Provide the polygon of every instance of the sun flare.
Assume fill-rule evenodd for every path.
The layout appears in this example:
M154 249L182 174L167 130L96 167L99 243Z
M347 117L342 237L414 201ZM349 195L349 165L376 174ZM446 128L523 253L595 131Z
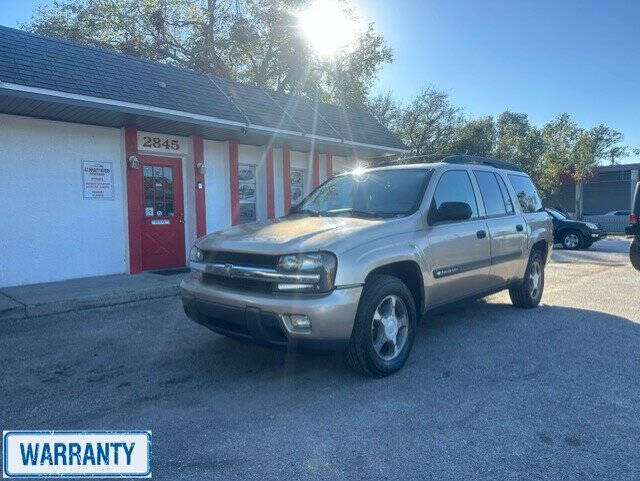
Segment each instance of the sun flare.
M348 50L352 48L359 33L358 22L347 13L344 7L336 0L315 0L309 7L297 14L298 20L298 26L314 51L322 57L330 57L343 50Z

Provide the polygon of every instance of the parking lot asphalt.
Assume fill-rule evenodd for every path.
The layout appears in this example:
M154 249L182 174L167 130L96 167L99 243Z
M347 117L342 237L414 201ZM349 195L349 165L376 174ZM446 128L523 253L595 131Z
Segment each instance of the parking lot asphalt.
M30 319L7 321L0 324L0 426L4 429L152 429L154 480L245 479L640 479L640 274L629 266L626 239L606 239L585 252L555 251L546 271L546 286L541 307L530 310L513 309L505 292L424 318L405 369L385 379L367 379L346 370L338 353L292 354L229 340L187 320L177 297Z

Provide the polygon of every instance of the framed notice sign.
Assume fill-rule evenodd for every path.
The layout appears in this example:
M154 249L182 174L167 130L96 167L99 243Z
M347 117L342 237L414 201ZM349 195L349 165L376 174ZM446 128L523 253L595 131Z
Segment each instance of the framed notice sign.
M105 162L83 161L82 164L83 186L83 199L114 199L113 180L113 162Z

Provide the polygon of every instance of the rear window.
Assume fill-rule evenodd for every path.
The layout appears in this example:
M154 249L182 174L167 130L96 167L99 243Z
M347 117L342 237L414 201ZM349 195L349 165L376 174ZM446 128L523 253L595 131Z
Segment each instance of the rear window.
M515 191L523 212L526 213L537 212L542 210L542 203L535 186L528 176L509 174L508 177Z
M505 215L507 212L507 207L497 179L494 173L483 171L473 171L480 189L487 216L494 216Z

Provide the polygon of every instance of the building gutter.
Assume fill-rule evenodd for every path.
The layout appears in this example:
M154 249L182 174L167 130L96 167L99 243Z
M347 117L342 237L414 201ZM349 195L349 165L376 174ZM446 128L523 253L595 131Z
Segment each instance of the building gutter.
M81 106L98 106L117 111L145 115L154 115L170 120L195 122L204 125L215 126L223 128L231 128L243 131L249 130L301 139L306 138L330 143L397 153L407 153L406 149L363 143L276 128L243 122L239 122L206 115L130 102L85 95L4 82L0 81L0 91L4 90L13 93L22 93L29 97L39 99L52 99Z

